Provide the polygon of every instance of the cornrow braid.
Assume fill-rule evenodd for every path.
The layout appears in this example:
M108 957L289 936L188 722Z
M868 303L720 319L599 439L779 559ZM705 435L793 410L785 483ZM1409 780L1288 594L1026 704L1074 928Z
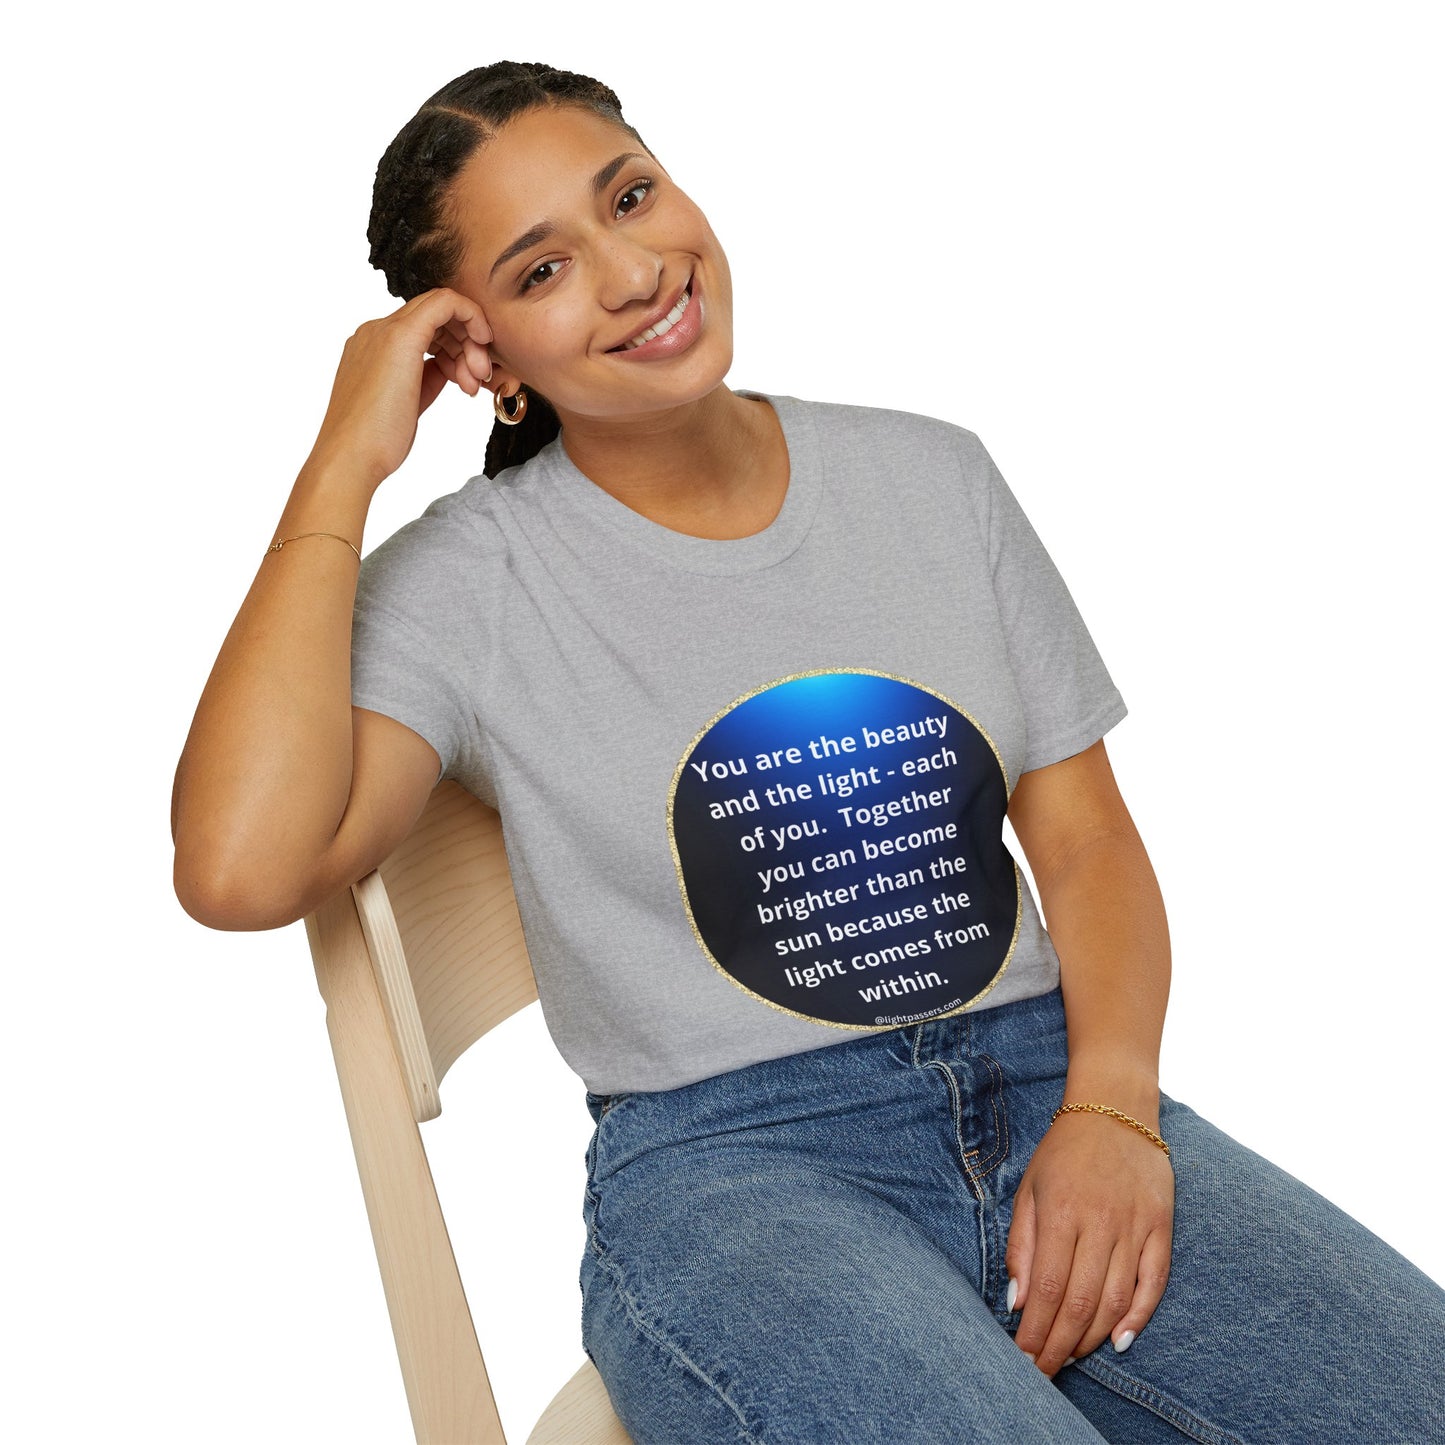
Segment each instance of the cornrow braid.
M389 293L404 300L451 283L463 258L464 243L450 223L447 206L451 185L474 152L510 119L545 104L583 107L623 127L642 144L637 132L625 121L616 92L597 80L540 63L503 61L465 72L432 95L389 144L377 167L367 234L371 265L384 273ZM515 428L495 424L484 467L487 476L528 459L559 433L560 423L546 400L530 390L527 418Z

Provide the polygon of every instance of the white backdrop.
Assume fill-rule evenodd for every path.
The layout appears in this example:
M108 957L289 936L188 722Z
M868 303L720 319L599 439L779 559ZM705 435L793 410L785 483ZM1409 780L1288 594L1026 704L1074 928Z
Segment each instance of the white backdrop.
M12 914L4 1054L8 1177L1 1434L23 1440L293 1441L409 1439L405 1406L302 930L230 937L185 917L169 891L169 780L200 688L318 426L342 342L358 322L392 308L363 240L375 161L427 94L460 71L510 54L599 74L729 248L738 299L736 385L935 413L980 433L1059 563L1133 712L1108 745L1169 901L1177 960L1163 1086L1337 1201L1443 1280L1437 1162L1442 948L1435 928L1443 789L1437 721L1442 352L1439 29L1429 4L912 4L865 24L810 6L294 4L224 12L186 6L59 6L21 25L5 69L8 599ZM505 1421L517 1440L580 1356L576 1281L586 1118L579 1085L555 1056L532 1009L457 1067L428 1140ZM426 415L413 455L377 498L369 545L480 469L487 416L455 392Z

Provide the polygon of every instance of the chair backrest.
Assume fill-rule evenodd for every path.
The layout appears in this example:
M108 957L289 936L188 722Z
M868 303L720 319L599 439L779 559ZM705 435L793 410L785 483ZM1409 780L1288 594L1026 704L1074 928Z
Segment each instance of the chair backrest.
M418 1445L506 1445L417 1124L440 1113L439 1083L455 1060L482 1034L536 998L497 814L451 782L434 791L415 829L382 866L305 919L335 1060ZM588 1364L551 1406L531 1439L627 1440L609 1409L601 1382Z
M497 813L451 782L435 789L415 828L378 870L353 887L357 911L383 990L414 1112L419 1123L440 1112L438 1088L449 1067L483 1034L538 997L527 954Z

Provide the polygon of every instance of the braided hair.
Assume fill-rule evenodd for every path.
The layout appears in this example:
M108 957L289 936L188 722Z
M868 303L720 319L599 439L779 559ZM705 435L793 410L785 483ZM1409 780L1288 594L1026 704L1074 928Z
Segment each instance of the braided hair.
M451 283L463 259L464 241L454 228L447 209L451 185L474 152L508 121L529 110L546 105L570 105L588 109L626 129L642 144L637 132L625 122L616 93L597 80L538 63L503 61L471 70L449 82L427 100L386 149L377 167L367 234L372 266L384 272L389 293L404 300ZM549 401L530 391L525 419L514 427L495 422L486 450L484 473L490 477L533 456L560 432L560 422Z

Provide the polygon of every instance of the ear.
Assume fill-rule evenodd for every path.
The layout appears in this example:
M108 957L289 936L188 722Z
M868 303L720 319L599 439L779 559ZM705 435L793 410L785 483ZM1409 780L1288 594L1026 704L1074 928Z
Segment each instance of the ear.
M485 386L495 395L499 393L510 398L525 385L522 379L508 367L493 357L493 367L491 376Z

